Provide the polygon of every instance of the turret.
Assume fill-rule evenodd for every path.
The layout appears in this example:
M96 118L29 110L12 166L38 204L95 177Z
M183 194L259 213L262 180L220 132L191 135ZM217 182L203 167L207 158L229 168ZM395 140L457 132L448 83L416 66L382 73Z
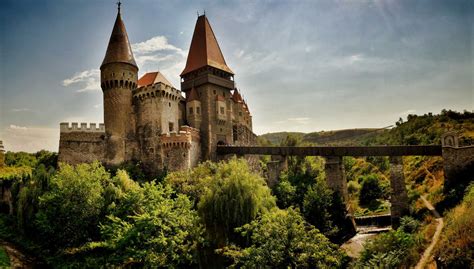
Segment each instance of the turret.
M124 161L126 155L125 148L127 137L134 137L134 130L132 112L132 89L137 88L138 71L138 67L133 56L126 29L121 17L120 6L119 2L117 15L104 59L100 68L101 72L101 87L103 91L104 109L104 120L108 146L106 157L108 162L112 164L118 164Z
M201 107L201 102L199 99L198 93L194 87L192 87L192 89L186 93L186 118L188 125L194 128L199 129L200 129L201 125L202 118Z

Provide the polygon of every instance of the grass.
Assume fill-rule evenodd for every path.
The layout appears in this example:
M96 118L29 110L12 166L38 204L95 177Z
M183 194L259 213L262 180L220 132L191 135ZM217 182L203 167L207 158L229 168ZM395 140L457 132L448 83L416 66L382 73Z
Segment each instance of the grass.
M0 268L5 268L10 267L10 259L6 251L3 247L0 247Z

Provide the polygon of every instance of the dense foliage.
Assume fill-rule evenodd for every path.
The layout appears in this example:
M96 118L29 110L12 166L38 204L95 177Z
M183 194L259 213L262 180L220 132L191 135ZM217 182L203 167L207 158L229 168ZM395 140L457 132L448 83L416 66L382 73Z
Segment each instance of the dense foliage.
M472 183L468 189L462 203L447 214L445 219L446 224L441 235L440 241L435 249L436 262L444 268L474 268L474 183Z
M218 167L213 175L207 190L202 196L199 202L198 207L199 213L206 226L209 236L216 245L220 247L229 242L238 242L238 238L235 233L235 229L255 219L258 215L267 211L275 206L274 198L271 195L270 190L266 185L264 179L255 174L251 173L245 161L233 159L227 163L223 163Z
M379 180L376 175L372 174L369 174L369 175L362 178L361 182L361 186L359 200L362 205L368 205L372 203L377 199L382 198L383 192L381 187L380 186Z
M357 262L355 268L392 268L409 267L409 265L414 264L418 260L419 256L415 249L417 245L421 243L419 238L415 233L419 225L415 220L409 217L402 218L400 227L396 230L385 233L378 236L373 240L366 244L360 258Z
M241 248L232 246L221 249L222 252L233 259L233 263L232 267L241 268L342 268L346 260L344 254L312 225L308 225L302 216L294 209L291 207L285 210L275 209L266 213L259 218L246 225L236 230L244 235L250 237L250 246L246 248Z

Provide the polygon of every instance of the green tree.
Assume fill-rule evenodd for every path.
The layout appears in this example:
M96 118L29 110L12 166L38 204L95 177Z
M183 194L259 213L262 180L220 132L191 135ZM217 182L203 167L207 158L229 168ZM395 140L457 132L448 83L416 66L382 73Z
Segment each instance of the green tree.
M251 172L245 160L232 159L228 162L219 163L215 172L212 176L208 190L204 193L199 202L198 209L200 215L205 225L208 235L211 239L218 247L222 247L228 242L240 241L240 236L235 233L234 229L252 221L261 213L265 212L275 206L275 200L265 182L260 176Z
M333 192L329 189L324 181L320 179L316 181L316 183L309 187L304 197L302 210L306 220L317 228L327 236L335 235L338 231L338 228L332 222L331 214L336 212L330 212L332 206L333 198Z
M347 260L345 254L341 251L313 226L307 224L302 216L294 209L290 207L286 210L275 209L266 213L256 220L237 229L244 236L250 237L251 246L245 248L241 248L235 245L223 248L218 251L233 259L233 263L232 267L237 268L343 268Z
M81 251L86 252L101 249L105 251L96 264L106 264L110 266L118 266L154 268L182 268L197 267L198 259L197 247L203 240L203 229L196 211L192 209L193 203L183 194L176 195L169 186L152 183L146 183L138 189L133 188L132 195L125 194L123 200L131 200L122 204L137 204L130 216L118 217L110 214L104 224L100 226L103 241L90 243L83 247ZM140 198L136 200L138 190Z
M375 200L381 198L383 195L383 191L379 183L379 180L376 174L370 174L368 175L363 177L361 182L361 188L359 198L360 203L363 205L368 205Z
M75 167L68 165L62 165L58 173L52 178L49 191L42 195L39 199L39 209L36 215L36 222L42 242L54 248L77 246L98 236L98 225L101 218L104 206L104 187L110 179L110 175L105 170L98 162L92 164L80 164Z

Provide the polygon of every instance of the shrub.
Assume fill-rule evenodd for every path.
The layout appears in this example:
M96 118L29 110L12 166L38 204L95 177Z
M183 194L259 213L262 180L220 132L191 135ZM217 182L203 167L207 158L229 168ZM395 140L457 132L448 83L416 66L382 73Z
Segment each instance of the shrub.
M446 268L474 268L474 187L474 183L471 183L467 190L467 191L462 203L448 213L445 218L446 224L441 235L440 240L435 248L434 254L439 265Z
M266 213L259 218L237 229L244 236L249 236L251 244L249 247L243 249L235 245L218 250L225 255L233 259L233 268L343 268L347 260L345 254L341 251L314 227L307 224L302 216L294 209L290 207L286 210L275 209Z
M382 197L383 193L381 186L380 186L378 177L374 174L370 174L367 176L363 177L361 185L360 195L359 196L359 200L362 205L368 205L373 201Z
M414 249L419 244L419 240L414 234L408 233L400 229L394 231L390 231L386 233L378 235L375 239L366 243L359 259L356 264L356 268L407 268L418 260L418 253Z

